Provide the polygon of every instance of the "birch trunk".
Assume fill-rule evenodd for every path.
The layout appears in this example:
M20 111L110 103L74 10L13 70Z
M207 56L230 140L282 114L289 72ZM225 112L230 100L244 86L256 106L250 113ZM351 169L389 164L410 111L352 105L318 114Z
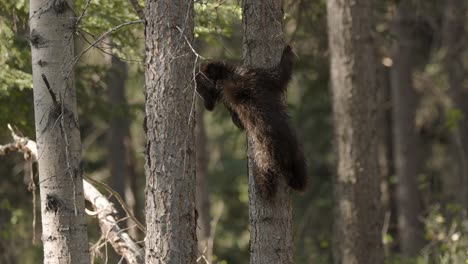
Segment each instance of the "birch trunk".
M193 0L147 0L145 5L146 23L146 62L145 79L146 83L145 128L147 134L145 171L146 175L146 263L188 263L195 263L197 254L195 196L195 173L194 120L195 93L192 83L194 68L194 57L189 45L193 40L194 23L193 18Z
M253 162L251 156L251 148L249 147L248 169L249 173L249 208L250 230L250 263L260 264L293 263L293 242L291 190L282 176L278 181L277 193L271 201L266 201L257 191L257 187L254 178ZM266 67L273 66L279 63L282 51L284 47L282 0L274 0L258 1L254 0L243 0L242 4L243 14L243 55L245 64L256 67Z
M44 250L44 263L89 263L89 253L87 237L87 229L85 219L82 171L80 166L81 158L81 144L76 105L76 99L72 68L74 41L75 16L68 2L64 0L53 1L43 0L32 0L30 4L30 36L32 55L35 119L38 154L42 225L42 238Z
M360 264L384 263L384 254L381 242L381 235L382 219L380 211L380 178L378 170L377 149L377 108L376 61L374 51L374 43L371 35L372 29L372 15L371 0L357 2L350 0L329 0L327 4L330 54L331 58L331 87L333 98L333 108L337 154L338 155L337 174L335 181L336 216L335 221L335 263Z

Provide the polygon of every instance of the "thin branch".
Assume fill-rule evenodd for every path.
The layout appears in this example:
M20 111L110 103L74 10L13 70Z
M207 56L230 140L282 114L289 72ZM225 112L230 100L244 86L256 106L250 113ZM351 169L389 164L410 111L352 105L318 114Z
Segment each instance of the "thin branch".
M198 54L193 47L188 39L179 26L176 26L176 30L177 28L180 33L181 33L185 40L188 45L194 54L195 54L197 58L201 58L201 59L205 60L205 58Z
M223 213L224 205L224 203L221 203L221 204L213 219L211 223L211 228L212 232L209 237L208 242L207 256L208 262L211 262L212 261L214 242L216 232L216 228L219 221Z
M137 0L129 0L129 1L131 4L136 13L140 19L144 20L145 18L144 12L142 8L139 4Z
M143 20L134 20L136 21L132 21L126 22L110 29L103 34L95 41L80 53L73 61L73 63L71 69L72 69L74 68L74 67L81 57L93 47L101 41L106 37L116 31L123 27L135 24L143 23L145 21ZM71 70L69 74L73 71Z
M78 28L78 26L82 19L84 15L88 8L91 1L92 0L87 0L87 1L84 8L83 9L75 24L75 28Z
M34 180L33 161L28 161L28 168L30 175L30 181L28 185L28 190L31 191L32 195L33 214L32 227L32 234L33 232L32 240L32 244L35 245L37 244L36 237L36 224L37 220L36 193L36 186L34 182Z
M89 177L85 176L84 177L85 179L93 183L101 186L104 188L114 196L119 202L126 213L143 233L145 232L145 228L143 224L139 222L137 218L131 213L131 211L125 203L121 196L114 190L106 184L95 180Z
M124 58L107 51L106 51L102 48L98 46L95 46L96 49L105 54L126 62L134 62L139 64L143 64L143 61L141 60L137 60ZM91 45L92 45L92 43L83 33L89 34L90 36L95 37L94 35L84 30L80 30L79 34L85 42ZM119 47L116 45L114 45L106 43L106 45L110 46L110 47L114 46L114 48Z

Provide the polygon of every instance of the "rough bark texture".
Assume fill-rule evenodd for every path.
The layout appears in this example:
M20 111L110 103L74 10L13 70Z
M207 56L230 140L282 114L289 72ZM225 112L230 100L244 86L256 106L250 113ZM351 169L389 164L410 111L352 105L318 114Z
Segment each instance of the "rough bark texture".
M194 68L194 56L187 42L193 42L193 0L147 0L145 5L146 23L146 69L145 74L146 82L145 129L147 134L145 171L146 175L146 263L195 263L197 252L196 229L195 194L195 150L194 146L195 94L192 83Z
M108 71L107 86L109 97L109 101L111 105L111 116L109 124L108 145L108 161L111 178L111 186L123 199L133 215L134 215L136 203L135 190L136 186L136 174L134 168L134 163L132 159L133 153L130 132L130 125L127 101L125 95L125 82L127 78L127 64L116 57L111 55L113 50L109 49L105 57L106 63L109 67ZM133 238L137 238L137 229L131 219L127 219L127 224L130 234ZM110 38L107 43L111 43Z
M422 152L423 142L415 126L415 118L419 97L412 84L412 76L416 61L417 45L414 26L417 22L411 1L401 1L396 14L394 29L395 42L393 46L393 65L391 69L391 77L393 112L394 124L393 128L394 142L395 168L398 180L397 187L398 231L401 252L403 256L416 256L423 245L423 223L419 220L422 210L417 178L421 171L423 163Z
M465 29L465 24L466 0L446 0L445 3L443 33L443 47L446 53L444 62L449 84L449 91L453 106L463 114L463 119L458 123L454 132L455 156L458 163L456 174L451 181L452 185L444 186L452 201L456 201L463 205L465 209L468 207L468 102L468 84L465 82L466 68L463 61L465 57L467 44L467 33Z
M377 146L376 127L377 117L376 104L377 98L376 73L376 63L372 36L371 1L331 0L327 2L329 37L329 44L331 59L331 85L333 97L333 108L338 159L337 170L337 177L335 181L336 208L335 229L335 263L364 264L383 263L384 252L381 243L381 224L379 180L377 153Z
M197 236L199 241L199 248L200 252L205 252L205 256L212 250L208 248L208 240L210 236L210 206L208 184L207 156L206 143L206 137L203 119L204 113L204 106L201 98L197 98L196 119L196 126L195 130L197 155L196 156L196 201L198 216Z
M270 201L263 199L256 186L253 173L253 163L250 152L252 142L249 138L249 207L250 229L250 263L260 264L293 263L293 242L292 217L291 192L283 177L278 178L278 188L274 198ZM282 0L276 0L259 1L253 0L243 0L242 4L243 12L243 56L245 65L266 68L279 63L284 46Z
M36 135L39 157L39 176L41 200L42 232L42 238L44 249L44 263L90 263L84 208L82 173L80 166L81 156L81 144L76 105L76 100L72 69L75 20L72 10L67 2L63 0L54 1L42 0L35 0L30 2L30 39L32 51L33 80Z

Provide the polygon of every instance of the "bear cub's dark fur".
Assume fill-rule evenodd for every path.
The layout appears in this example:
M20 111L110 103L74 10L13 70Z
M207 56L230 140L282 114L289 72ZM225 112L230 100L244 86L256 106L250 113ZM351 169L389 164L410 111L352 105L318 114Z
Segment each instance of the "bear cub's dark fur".
M290 122L285 101L285 95L288 83L291 78L294 55L289 45L284 49L280 63L272 68L256 68L231 64L220 61L211 61L201 64L200 71L196 77L196 89L203 99L205 108L211 111L219 101L223 103L230 113L235 125L241 129L245 129L251 141L255 173L255 179L261 194L267 198L273 197L276 191L278 177L285 177L289 186L294 189L301 191L305 189L307 182L306 166L303 151L297 140L296 134Z

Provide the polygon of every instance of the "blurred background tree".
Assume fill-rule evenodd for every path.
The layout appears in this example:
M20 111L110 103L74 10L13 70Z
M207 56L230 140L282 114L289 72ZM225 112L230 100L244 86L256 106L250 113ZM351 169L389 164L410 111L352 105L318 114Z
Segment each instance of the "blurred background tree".
M375 22L374 35L380 65L379 84L387 89L379 100L379 109L384 117L379 128L379 144L384 150L379 162L381 168L382 204L385 214L382 237L389 263L464 263L468 257L468 224L466 216L467 184L467 163L466 132L468 113L466 108L468 51L466 0L438 1L434 0L386 1L377 2L374 10ZM295 263L332 263L333 241L333 178L335 162L329 81L329 58L326 19L326 1L284 0L284 9L286 41L292 44L297 56L293 78L288 90L289 111L303 144L308 162L310 185L303 195L294 194ZM143 65L144 43L143 24L134 24L111 33L112 41L106 39L82 57L76 68L76 83L83 147L83 162L85 173L97 180L112 183L114 175L107 158L114 152L107 143L110 136L122 127L114 124L128 122L128 132L124 133L129 146L122 158L134 175L123 187L134 191L134 209L140 220L144 219L144 133L142 128L144 112ZM203 123L206 136L207 188L209 196L213 263L247 263L249 258L248 206L246 151L245 137L232 123L227 112L220 106L213 112L204 112ZM407 55L412 57L412 68L407 80L414 88L410 99L415 112L412 132L422 140L417 148L423 155L418 172L411 175L418 193L419 210L414 212L422 241L416 253L407 258L403 251L398 225L399 207L396 190L399 179L395 170L395 158L402 158L393 146L394 108L398 103L390 92L392 70L399 55L391 46L402 40L395 31L397 14L402 2L411 2L411 13L416 18L400 25L406 29L411 28L413 38L420 44ZM16 125L27 137L34 138L32 90L27 1L2 0L0 6L0 145L11 141L6 123ZM32 169L17 153L0 157L0 263L38 263L41 258L39 218L33 231L33 195L29 190ZM196 20L196 35L195 50L205 58L240 60L242 56L241 10L238 1L205 0L195 2ZM128 0L91 1L83 17L76 37L77 55L105 32L117 25L139 19ZM116 72L109 69L109 55L126 64L126 75L118 73L124 84L124 93L117 98L109 95L117 85L111 81ZM95 243L100 236L95 219L89 218L90 242ZM75 14L80 15L88 1L80 0L74 3ZM32 237L35 232L37 243L33 246ZM135 231L134 235L142 240L142 234Z

